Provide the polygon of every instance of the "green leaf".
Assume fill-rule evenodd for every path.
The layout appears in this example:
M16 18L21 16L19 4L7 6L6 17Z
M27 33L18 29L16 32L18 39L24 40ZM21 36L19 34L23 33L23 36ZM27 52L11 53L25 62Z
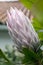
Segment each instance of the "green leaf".
M7 62L0 62L0 65L13 65L11 63Z
M2 50L0 48L0 58L4 58L6 61L10 62L10 61L6 56Z
M11 61L9 60L1 49L0 50L0 58L4 59L6 59L4 61L0 61L0 65L16 65ZM2 59L0 59L0 60L1 60Z
M26 48L23 48L23 53L25 56L23 62L24 63L29 63L27 62L35 63L40 59L38 55L33 51Z

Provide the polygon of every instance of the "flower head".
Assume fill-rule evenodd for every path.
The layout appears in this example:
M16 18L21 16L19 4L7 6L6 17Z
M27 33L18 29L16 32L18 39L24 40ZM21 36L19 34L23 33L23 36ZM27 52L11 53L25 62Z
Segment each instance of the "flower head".
M8 17L7 21L7 25L9 32L10 35L12 39L13 40L16 47L21 48L22 46L26 46L32 48L33 48L38 45L37 44L39 41L38 36L33 27L31 23L30 19L27 19L29 18L25 16L22 11L17 9L18 8L14 8L14 10L11 6L10 11L7 11L7 17Z

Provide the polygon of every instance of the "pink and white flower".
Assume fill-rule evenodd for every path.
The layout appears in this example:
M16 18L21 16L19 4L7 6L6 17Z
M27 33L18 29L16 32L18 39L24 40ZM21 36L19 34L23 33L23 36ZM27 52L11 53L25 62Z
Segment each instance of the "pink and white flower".
M17 9L18 8L14 8L14 10L11 6L10 11L7 11L7 25L9 32L10 35L12 39L13 40L16 47L20 48L24 46L32 48L35 48L37 45L39 41L38 36L33 27L31 23L30 19L27 19L29 18L25 16L22 11Z

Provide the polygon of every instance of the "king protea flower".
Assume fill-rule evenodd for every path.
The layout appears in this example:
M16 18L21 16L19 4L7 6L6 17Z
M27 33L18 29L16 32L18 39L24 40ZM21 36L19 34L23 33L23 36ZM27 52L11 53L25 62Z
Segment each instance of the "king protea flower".
M25 46L32 49L36 49L36 45L37 46L39 41L38 36L33 27L29 18L24 15L22 11L17 9L18 8L14 8L14 10L11 6L10 11L7 11L7 17L8 17L7 21L7 25L9 32L9 33L11 37L14 42L15 46L20 49Z

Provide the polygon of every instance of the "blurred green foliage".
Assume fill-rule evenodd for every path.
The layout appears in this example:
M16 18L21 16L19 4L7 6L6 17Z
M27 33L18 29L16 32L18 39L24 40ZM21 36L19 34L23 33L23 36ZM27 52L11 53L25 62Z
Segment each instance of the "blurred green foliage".
M23 54L21 53L16 49L15 50L13 46L11 46L11 47L7 45L6 45L5 49L7 50L3 52L0 48L0 65L22 65L22 61L21 61L23 57Z
M13 49L10 48L10 51L8 50L9 48L6 49L6 51L4 52L0 49L0 65L43 65L43 51L41 51L41 49L38 50L37 52L33 51L33 50L23 47L21 52L18 51L17 49L16 50L14 50L14 47L12 47ZM17 53L15 54L15 52ZM10 46L9 46L10 47ZM17 52L16 52L17 51Z
M42 40L43 40L43 22L40 22L38 19L34 18L33 17L33 22L32 23L35 29L39 36L39 39Z
M24 5L25 6L29 9L30 9L32 13L39 21L43 21L43 0L20 0L20 3L21 1Z
M26 65L42 65L43 61L42 62L43 58L42 51L40 50L37 51L39 52L35 52L27 48L23 48L23 51L21 52L23 52L25 56L23 60L23 63Z

